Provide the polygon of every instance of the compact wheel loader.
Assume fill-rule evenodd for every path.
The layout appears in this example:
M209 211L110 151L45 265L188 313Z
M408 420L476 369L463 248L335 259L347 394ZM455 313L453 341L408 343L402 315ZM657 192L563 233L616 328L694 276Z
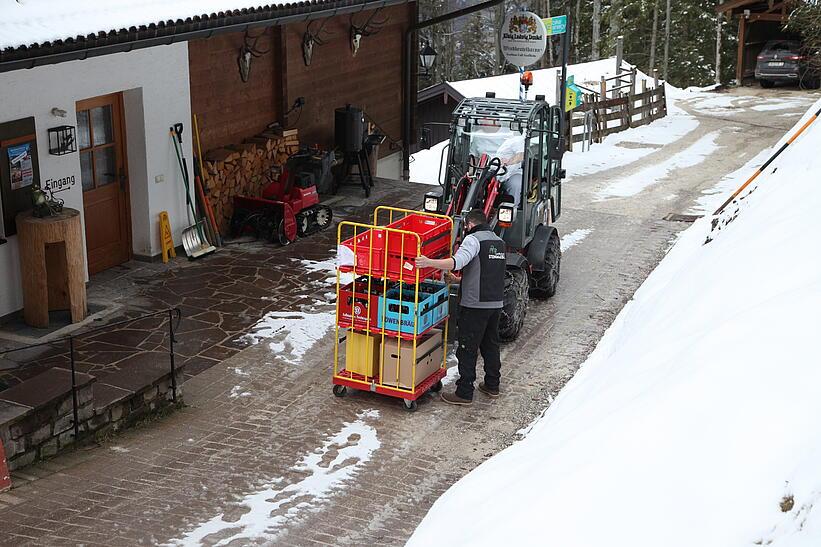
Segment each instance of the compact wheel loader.
M489 93L486 98L467 98L460 102L454 112L450 126L450 140L441 157L447 156L446 169L440 168L440 191L426 194L424 204L425 211L447 214L454 218L453 247L457 248L462 238L463 217L472 209L481 208L496 233L506 242L506 268L504 307L500 323L500 336L503 341L511 341L517 338L523 325L530 297L545 299L555 294L560 274L561 249L559 235L553 224L561 215L561 181L566 175L561 166L565 145L561 130L562 114L560 107L549 105L541 95L530 101L498 99Z

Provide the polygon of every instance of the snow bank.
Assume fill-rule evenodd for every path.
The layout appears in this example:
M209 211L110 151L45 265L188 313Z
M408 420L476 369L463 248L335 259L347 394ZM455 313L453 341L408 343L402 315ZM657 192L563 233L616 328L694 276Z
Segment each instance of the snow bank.
M519 95L520 76L517 72L493 77L451 82L447 82L464 97L484 97L486 92L495 92L497 98L518 99ZM574 76L575 83L598 91L601 77L610 77L616 75L616 61L615 56L607 59L568 66L568 75ZM561 66L531 71L533 75L533 83L528 92L528 98L532 99L537 95L544 95L551 104L555 104L557 77L561 72ZM637 78L637 85L640 90L642 78L652 85L652 78L638 71ZM632 66L625 62L624 66Z
M708 216L696 222L681 238L616 319L590 357L524 439L481 465L451 488L433 506L408 545L451 545L672 546L821 545L821 457L819 335L821 300L821 214L821 156L821 122L817 122L760 177L752 193L726 211L715 231ZM739 185L751 173L738 171L732 185ZM463 518L486 525L454 526ZM714 194L711 207L721 202L723 195Z
M184 19L199 15L223 12L238 9L294 4L299 0L255 1L249 0L97 0L0 0L0 49L77 37L104 31L116 30L170 20Z

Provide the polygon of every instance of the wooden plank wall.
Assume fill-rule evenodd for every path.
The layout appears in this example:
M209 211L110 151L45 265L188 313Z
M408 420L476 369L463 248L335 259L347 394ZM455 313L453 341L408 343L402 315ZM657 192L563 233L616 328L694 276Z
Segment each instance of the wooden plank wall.
M295 112L289 116L287 127L298 127L301 142L305 144L318 144L326 148L334 148L334 110L347 104L359 107L395 141L401 141L402 51L403 33L408 23L410 13L414 3L383 9L375 18L389 17L388 23L375 35L363 37L357 56L353 56L350 44L350 16L337 16L326 23L325 29L333 33L325 45L315 45L311 65L306 67L303 60L302 42L307 23L293 23L284 28L284 41L286 72L284 103L286 111L296 98L302 96L307 101L300 115ZM380 147L380 157L393 152L387 143ZM373 12L369 11L356 15L356 21L361 23ZM316 21L311 28L319 27Z
M275 27L267 29L257 44L259 49L269 51L260 57L252 59L249 82L242 82L237 61L244 37L243 33L221 34L208 39L194 40L189 43L189 61L192 113L198 115L203 151L241 143L247 138L264 131L269 123L280 121L282 101L282 57L280 36L281 30ZM261 31L251 31L252 36L258 35Z

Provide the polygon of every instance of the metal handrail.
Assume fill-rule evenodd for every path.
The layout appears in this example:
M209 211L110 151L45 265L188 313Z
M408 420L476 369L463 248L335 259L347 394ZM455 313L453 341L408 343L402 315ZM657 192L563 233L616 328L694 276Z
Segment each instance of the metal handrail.
M9 354L42 347L68 343L70 364L74 430L74 446L78 446L79 436L79 407L77 390L74 340L86 337L93 334L138 321L162 315L168 315L169 333L169 353L171 377L172 398L173 402L177 403L177 391L174 344L174 335L180 324L182 317L181 309L175 307L116 322L76 334L70 335L53 340L28 345L12 349L0 351L0 357ZM19 369L27 365L20 364ZM176 326L173 322L176 315Z

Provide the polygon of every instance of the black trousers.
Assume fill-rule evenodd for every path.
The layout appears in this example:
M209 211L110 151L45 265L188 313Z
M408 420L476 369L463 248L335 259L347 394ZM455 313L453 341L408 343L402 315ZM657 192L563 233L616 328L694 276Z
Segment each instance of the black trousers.
M472 401L476 376L476 366L477 358L480 351L484 362L485 385L492 389L498 389L501 375L500 346L498 329L501 309L481 309L461 307L459 312L457 360L460 377L456 383L456 395Z

